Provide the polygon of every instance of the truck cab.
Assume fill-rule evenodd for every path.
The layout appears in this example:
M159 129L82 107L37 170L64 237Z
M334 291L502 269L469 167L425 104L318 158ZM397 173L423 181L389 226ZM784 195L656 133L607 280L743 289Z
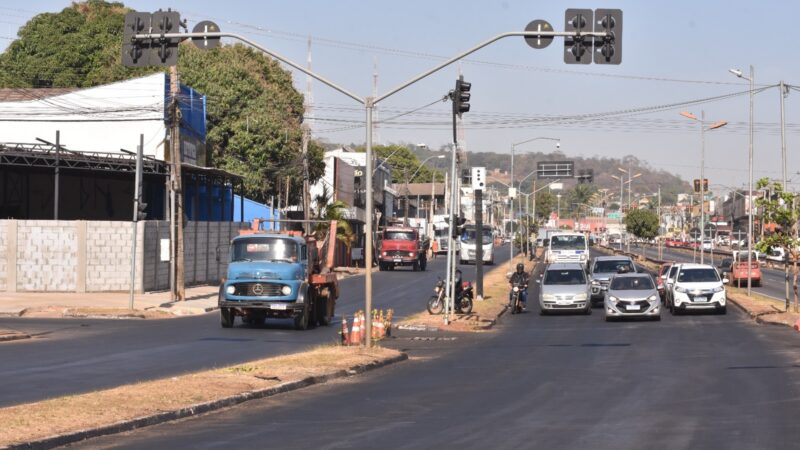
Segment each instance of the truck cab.
M408 266L412 267L413 271L422 271L426 270L427 262L426 248L424 246L416 229L410 227L392 226L384 229L381 234L378 262L380 271L392 270L396 267L403 266Z
M476 263L477 259L477 242L478 234L474 224L469 224L464 226L462 234L460 238L460 261L462 264L471 263ZM492 227L484 224L481 236L482 246L482 261L487 264L494 265L494 237Z
M323 274L315 239L293 235L256 232L237 236L231 240L227 274L220 287L219 300L222 328L232 327L236 316L240 316L244 322L253 325L263 324L267 318L292 319L297 330L318 324L329 325L333 317L335 300L338 295L336 278L334 273Z
M587 266L589 257L589 251L586 236L582 233L570 232L568 233L555 233L551 236L548 248L546 252L546 262L550 264L557 263L579 263L585 270Z

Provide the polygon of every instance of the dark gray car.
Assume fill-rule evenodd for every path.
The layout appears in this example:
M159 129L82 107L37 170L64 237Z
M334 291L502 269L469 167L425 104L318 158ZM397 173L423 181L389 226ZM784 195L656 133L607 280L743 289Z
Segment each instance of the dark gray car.
M635 265L630 257L624 256L600 256L593 259L590 270L591 282L591 300L593 305L597 304L603 301L605 292L612 277L620 272L621 269L626 270L631 273L635 273L636 269Z

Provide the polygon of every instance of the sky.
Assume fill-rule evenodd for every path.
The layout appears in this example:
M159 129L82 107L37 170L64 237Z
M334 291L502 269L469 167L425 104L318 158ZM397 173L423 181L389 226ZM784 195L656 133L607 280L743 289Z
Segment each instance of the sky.
M754 99L754 177L781 177L780 98L777 83L781 80L800 89L800 66L793 28L782 17L795 9L794 2L773 0L753 1L732 0L654 2L639 0L588 3L534 0L478 0L396 1L365 0L159 1L125 1L126 5L142 12L170 8L179 11L190 27L202 20L213 20L225 31L236 32L299 64L306 65L310 37L312 70L360 96L371 96L376 83L378 96L474 45L503 32L522 31L531 20L546 19L557 31L564 30L566 8L615 8L623 10L622 63L618 65L576 65L563 62L563 40L558 38L545 49L531 49L520 36L503 39L378 103L376 143L423 143L434 150L451 142L450 104L440 101L460 73L472 84L471 112L464 114L462 143L468 151L510 152L511 144L537 137L559 138L563 155L617 158L632 155L652 166L691 180L700 176L701 134L699 124L678 114L687 110L699 117L703 109L708 123L727 120L728 126L706 132L705 159L706 175L714 189L745 187L748 176L749 111L748 82L729 73L730 68L741 68L747 75L752 64L757 92ZM317 138L332 142L364 144L364 106L316 81L312 83L312 131ZM12 41L18 28L36 13L60 11L71 3L65 0L0 1L0 52ZM800 190L800 90L791 90L785 102L788 179ZM516 147L516 152L556 150L553 141L541 139ZM306 76L285 66L294 73L296 88L306 91Z

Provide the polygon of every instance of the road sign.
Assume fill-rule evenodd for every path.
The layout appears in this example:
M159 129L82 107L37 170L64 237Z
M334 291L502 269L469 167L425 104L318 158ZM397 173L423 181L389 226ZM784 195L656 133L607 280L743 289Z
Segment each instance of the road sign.
M201 50L208 50L219 47L221 43L220 37L207 38L203 37L201 38L192 38L192 43ZM220 32L219 26L215 23L211 21L201 21L195 25L192 31L194 33L199 33Z
M607 215L608 219L617 220L621 219L621 213L619 212L612 212Z
M554 178L572 178L574 175L574 161L555 161L551 162L537 162L537 178L541 179Z
M533 37L527 36L525 38L526 43L533 48L538 49L542 49L548 46L552 43L554 38L551 36L537 36ZM526 25L525 31L553 32L553 28L551 24L543 20L535 20Z
M472 188L476 190L481 190L485 189L485 182L486 178L485 174L486 172L485 167L472 167L471 170L471 180Z

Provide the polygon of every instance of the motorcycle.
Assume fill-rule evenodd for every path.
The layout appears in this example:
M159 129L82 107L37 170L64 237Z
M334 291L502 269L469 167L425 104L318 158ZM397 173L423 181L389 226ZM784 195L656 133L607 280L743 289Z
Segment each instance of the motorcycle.
M521 298L521 291L527 288L527 286L519 283L515 283L512 289L510 297L509 307L512 315L522 312L522 304L520 300Z
M461 289L456 292L455 312L461 314L470 314L473 307L473 287L471 283L467 281L458 281L457 279L456 283L460 283ZM434 293L428 301L427 308L429 314L440 314L444 311L446 294L445 281L439 278L434 289Z

